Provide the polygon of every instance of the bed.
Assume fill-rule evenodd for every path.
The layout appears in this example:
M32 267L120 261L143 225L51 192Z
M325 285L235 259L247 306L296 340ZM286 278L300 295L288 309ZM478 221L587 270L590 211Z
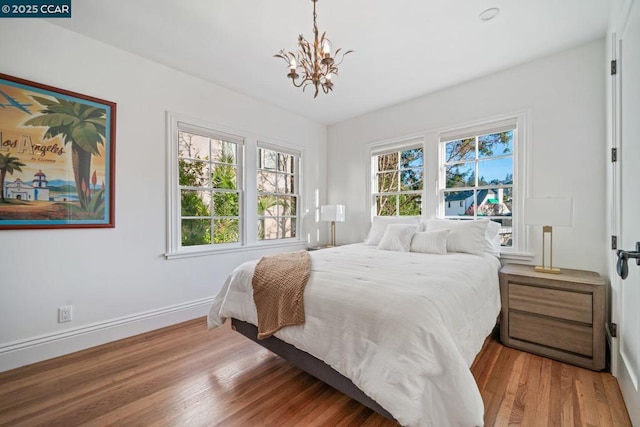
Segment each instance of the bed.
M262 344L286 358L292 358L290 349L280 350L280 341L312 357L302 365L314 365L312 369L302 368L381 413L407 426L439 425L483 426L484 407L478 388L469 368L494 326L501 308L498 281L499 260L492 254L453 252L442 254L380 249L381 240L378 245L362 243L311 252L311 272L304 294L306 320L303 325L284 327ZM233 319L234 327L254 339L257 316L253 300L251 279L257 261L243 263L231 273L214 301L208 316L208 325L212 328L222 325L228 317ZM312 363L316 358L336 372L336 378L321 377L327 373ZM354 390L341 389L342 377L351 381Z

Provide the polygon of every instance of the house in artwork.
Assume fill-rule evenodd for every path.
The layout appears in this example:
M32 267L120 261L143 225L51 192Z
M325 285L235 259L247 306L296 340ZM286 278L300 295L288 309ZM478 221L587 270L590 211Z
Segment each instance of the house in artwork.
M12 199L32 201L50 201L50 191L48 187L48 182L44 173L40 169L34 176L34 178L30 184L24 182L19 178L9 184L9 182L5 183L5 197Z

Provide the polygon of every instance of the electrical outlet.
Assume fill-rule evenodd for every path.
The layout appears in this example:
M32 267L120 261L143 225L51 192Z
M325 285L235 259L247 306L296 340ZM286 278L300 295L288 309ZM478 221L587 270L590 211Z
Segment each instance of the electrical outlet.
M58 323L70 322L72 319L72 306L63 306L58 308Z

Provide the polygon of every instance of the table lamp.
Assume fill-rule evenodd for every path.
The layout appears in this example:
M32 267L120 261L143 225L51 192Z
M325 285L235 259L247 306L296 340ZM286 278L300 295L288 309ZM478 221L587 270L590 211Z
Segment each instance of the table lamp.
M572 227L573 223L573 202L572 198L557 198L547 197L545 198L529 198L525 200L525 225L533 225L542 226L542 266L536 266L535 271L546 273L559 274L561 269L553 267L553 227ZM549 237L549 261L548 266L545 255L546 239L547 234Z
M335 221L341 222L345 221L345 205L322 205L320 212L320 221L331 221L331 240L330 247L335 247Z

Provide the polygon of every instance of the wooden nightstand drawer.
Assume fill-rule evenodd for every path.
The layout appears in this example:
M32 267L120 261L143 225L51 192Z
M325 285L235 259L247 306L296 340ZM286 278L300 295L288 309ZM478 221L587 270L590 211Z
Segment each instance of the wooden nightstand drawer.
M592 328L583 325L565 322L549 318L512 311L509 315L509 337L544 345L549 347L567 351L590 357L593 355L593 343Z
M505 345L595 370L604 369L606 360L605 339L606 308L605 301L606 283L597 273L579 270L564 269L558 274L548 274L535 271L534 266L514 264L507 264L500 270L500 287L502 308L500 330L501 340Z
M509 285L509 307L512 309L554 317L583 323L592 324L592 294L571 292L560 290L523 285L511 282Z

